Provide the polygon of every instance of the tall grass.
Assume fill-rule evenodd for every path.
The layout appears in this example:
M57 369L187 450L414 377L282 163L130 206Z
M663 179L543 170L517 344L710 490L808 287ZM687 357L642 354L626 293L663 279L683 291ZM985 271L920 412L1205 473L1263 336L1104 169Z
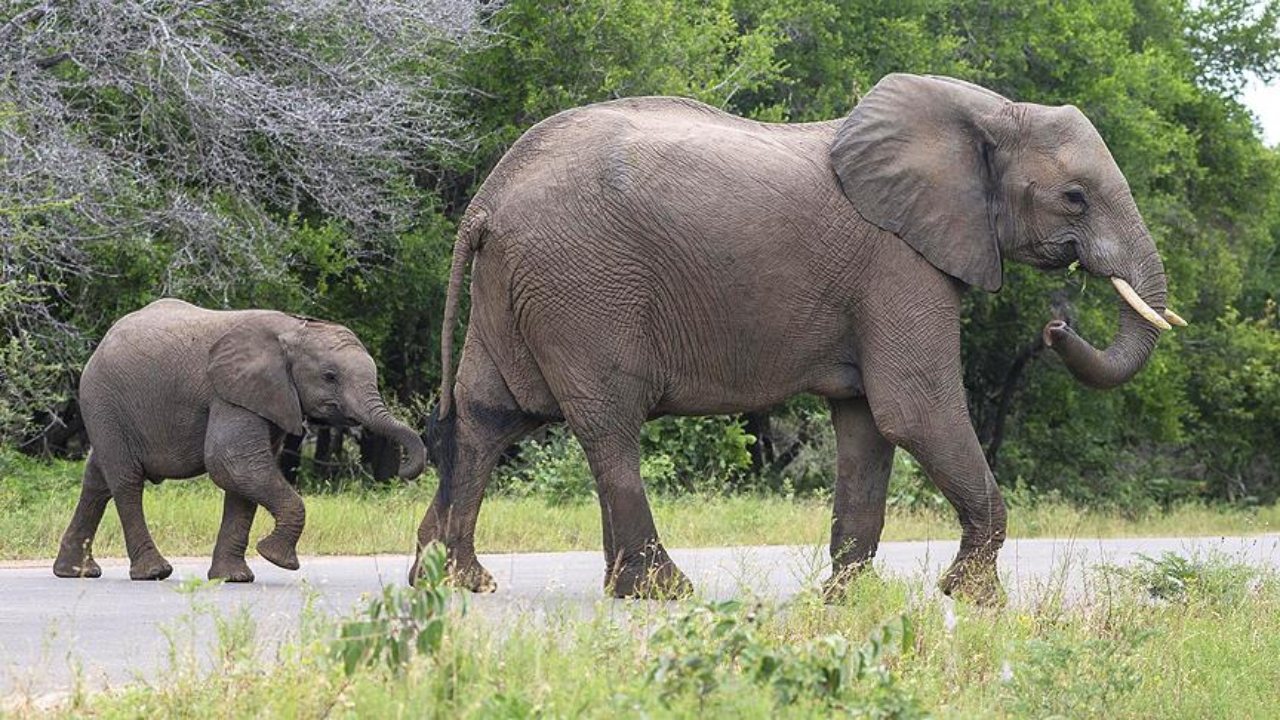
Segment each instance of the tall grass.
M830 524L830 503L826 498L747 495L654 496L653 505L658 527L669 547L827 543ZM434 477L427 473L418 482L377 489L349 489L306 496L307 523L299 549L304 554L408 553L416 530L434 489ZM1243 534L1280 531L1280 507L1240 509L1192 504L1134 515L1112 510L1091 511L1049 500L1011 506L1010 533L1014 537L1093 537ZM37 463L11 460L0 464L0 560L51 558L76 503L82 464L73 462ZM482 552L596 550L601 542L599 508L592 499L554 504L538 496L498 496L486 499L477 530L477 548ZM144 497L147 520L160 550L170 556L210 554L222 512L221 492L205 478L147 486ZM960 528L951 510L943 504L911 508L890 506L884 540L957 539ZM124 557L122 532L113 505L109 506L94 546L98 557ZM260 510L251 538L269 533L271 518Z

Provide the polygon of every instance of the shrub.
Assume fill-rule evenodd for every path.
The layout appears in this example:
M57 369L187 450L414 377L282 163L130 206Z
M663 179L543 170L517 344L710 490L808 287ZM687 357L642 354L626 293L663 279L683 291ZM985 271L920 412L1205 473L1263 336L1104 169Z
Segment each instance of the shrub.
M763 606L747 606L738 600L696 605L669 618L652 633L649 640L652 656L646 677L666 701L691 693L701 702L725 685L743 682L771 688L781 706L808 701L862 716L909 718L924 715L896 685L884 661L892 650L912 647L914 633L909 618L903 614L879 627L861 644L852 643L840 634L825 635L796 645L766 637L760 630L768 612Z
M416 586L389 585L369 602L363 616L340 623L337 637L332 646L332 654L341 661L346 675L351 676L358 668L385 665L397 673L416 655L429 655L439 649L445 630L445 616L451 591L446 586L446 552L442 545L434 544L422 550Z
M1102 569L1102 573L1116 578L1154 599L1169 602L1201 602L1217 605L1234 606L1244 600L1259 577L1258 569L1217 553L1188 557L1178 553L1166 551L1157 557L1140 554L1138 563L1128 567L1107 566Z

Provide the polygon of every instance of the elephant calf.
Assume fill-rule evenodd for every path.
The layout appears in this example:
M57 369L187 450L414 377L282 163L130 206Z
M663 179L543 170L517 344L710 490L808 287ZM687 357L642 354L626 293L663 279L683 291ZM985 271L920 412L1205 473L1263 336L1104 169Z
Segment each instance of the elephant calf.
M145 521L142 500L143 481L193 477L206 472L225 493L223 516L208 577L250 583L255 577L243 558L257 505L263 505L277 521L274 530L256 546L261 556L282 568L297 569L296 543L304 526L305 510L301 499L279 472L277 460L285 434L303 434L304 418L333 425L360 425L396 441L407 451L399 475L415 478L425 466L425 447L416 432L390 415L378 391L375 363L354 334L342 325L267 310L209 311L178 300L164 298L120 320L110 329L84 369L80 383L80 404L92 448L75 514L61 541L53 572L60 577L99 577L102 570L92 557L92 542L109 498L115 501L125 534L132 580L165 579L173 570L156 548Z

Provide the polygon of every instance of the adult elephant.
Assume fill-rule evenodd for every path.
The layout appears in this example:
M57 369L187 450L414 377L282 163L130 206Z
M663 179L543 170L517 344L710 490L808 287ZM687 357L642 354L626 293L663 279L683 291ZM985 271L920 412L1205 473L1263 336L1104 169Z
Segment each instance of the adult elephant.
M114 499L123 527L133 580L165 579L173 570L154 544L143 515L142 496L144 481L191 477L206 472L225 491L224 512L208 577L248 583L255 577L243 558L257 506L262 505L275 518L275 529L256 546L264 559L287 569L299 568L295 545L304 527L305 510L301 499L282 475L277 461L286 435L302 435L305 419L338 426L359 425L395 440L407 453L399 471L403 477L416 477L426 465L426 449L417 433L388 412L378 391L376 365L354 333L340 325L268 310L209 311L178 300L161 299L113 324L85 367L80 382L80 405L92 445L75 514L64 534L53 570L60 577L99 577L102 571L92 555L92 542L108 501Z
M960 297L969 284L994 292L1002 285L1002 257L1049 269L1074 262L1112 281L1121 293L1119 332L1110 347L1099 352L1059 320L1045 326L1044 338L1082 382L1102 389L1127 381L1145 364L1168 316L1163 266L1125 180L1100 136L1079 109L1014 102L961 80L896 74L885 77L845 119L807 124L769 124L738 118L691 100L654 97L613 101L563 112L531 128L502 159L468 208L457 237L444 322L442 398L427 441L440 469L440 487L418 531L418 546L443 541L454 579L476 592L496 587L474 555L473 533L487 479L502 449L543 422L565 419L581 443L597 482L603 522L607 585L616 596L652 596L687 591L689 584L660 543L639 473L638 431L646 419L669 414L735 413L767 408L801 392L828 399L837 437L838 464L831 543L833 591L874 556L882 529L893 446L910 451L956 509L964 532L959 552L940 585L988 601L1001 595L994 562L1006 534L1006 510L967 414L960 355ZM454 387L449 343L465 269L474 256L471 319Z

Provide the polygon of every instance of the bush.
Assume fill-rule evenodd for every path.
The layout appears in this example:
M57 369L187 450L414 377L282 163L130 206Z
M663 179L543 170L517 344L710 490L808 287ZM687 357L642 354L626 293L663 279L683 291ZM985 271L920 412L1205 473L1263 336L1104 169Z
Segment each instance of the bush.
M1129 630L1116 636L1081 639L1069 633L1049 631L1044 636L1026 640L1021 650L1022 660L1009 671L1010 676L1005 691L1011 698L1006 706L1014 717L1107 717L1117 700L1136 690L1142 678L1135 668L1139 661L1138 650L1149 634Z
M1216 553L1190 557L1167 551L1156 557L1141 555L1138 563L1128 567L1105 566L1101 571L1103 575L1113 577L1156 600L1179 603L1193 602L1224 606L1236 606L1246 599L1261 574L1256 568Z
M362 617L341 622L331 649L333 656L341 661L345 673L351 677L358 669L384 665L395 672L401 672L416 655L430 655L439 649L445 630L445 616L451 591L446 585L446 552L442 545L434 544L422 550L416 586L386 585L381 594L370 601Z
M744 422L736 417L706 416L702 417L668 417L646 423L641 433L641 445L645 459L654 475L648 480L657 491L670 493L719 491L739 484L751 468L752 460L748 448L756 439L745 430Z
M721 492L745 476L751 465L751 459L746 447L755 440L744 429L740 420L717 417L674 417L646 423L641 436L642 455L640 473L650 491L660 493ZM594 477L580 445L565 426L554 426L546 431L544 437L528 439L520 445L515 456L496 472L495 487L501 491L524 495L540 495L555 503L582 501L595 495Z
M696 605L667 619L649 636L652 657L646 677L666 701L688 694L701 700L734 683L749 683L772 689L780 707L806 701L857 716L907 718L927 716L897 687L885 661L895 648L904 653L913 643L912 624L904 614L878 627L863 644L854 644L838 633L814 638L798 645L779 643L760 632L768 609L732 601Z

